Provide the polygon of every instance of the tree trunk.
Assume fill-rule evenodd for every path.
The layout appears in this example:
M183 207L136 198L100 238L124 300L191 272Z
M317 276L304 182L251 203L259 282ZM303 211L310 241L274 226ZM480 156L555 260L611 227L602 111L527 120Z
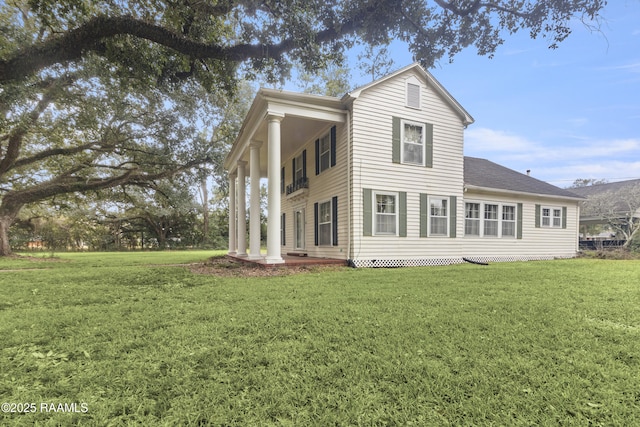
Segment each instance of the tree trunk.
M14 217L10 216L6 216L2 215L4 216L0 216L0 256L6 256L11 255L12 252L9 240L9 229L12 223L13 223Z
M20 202L13 200L5 195L2 199L0 206L0 256L7 256L12 254L9 238L9 229L17 217L18 214L24 205Z
M201 187L203 207L203 242L205 245L208 243L209 225L208 199L208 192L206 178L203 178L201 182Z

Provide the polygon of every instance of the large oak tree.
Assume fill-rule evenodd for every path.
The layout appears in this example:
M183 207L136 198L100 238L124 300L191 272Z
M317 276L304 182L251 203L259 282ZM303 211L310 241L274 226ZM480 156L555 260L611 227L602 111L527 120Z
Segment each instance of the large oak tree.
M415 57L428 68L445 55L450 57L472 44L480 54L491 55L507 35L525 29L534 37L545 36L552 48L568 36L572 17L596 23L605 0L555 0L551 1L509 0L281 0L158 0L132 1L62 0L8 0L0 6L0 172L0 256L10 253L7 230L23 206L61 195L125 185L143 186L208 159L207 149L198 141L196 128L202 125L204 107L211 108L210 118L220 118L228 97L233 97L237 78L262 76L272 81L285 79L293 64L301 64L309 72L338 60L353 42L378 45L397 38L406 41Z

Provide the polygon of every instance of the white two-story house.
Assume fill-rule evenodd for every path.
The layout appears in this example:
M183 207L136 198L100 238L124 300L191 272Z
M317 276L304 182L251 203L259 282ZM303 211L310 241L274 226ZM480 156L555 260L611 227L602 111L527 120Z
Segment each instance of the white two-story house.
M511 261L574 257L578 249L579 197L567 191L483 159L463 157L464 130L474 119L421 65L413 64L338 98L267 89L261 89L256 96L238 136L224 164L230 175L230 219L229 254L272 264L282 263L285 254L341 259L356 267L385 267L452 264L467 259L477 261ZM259 192L260 178L268 179L268 217L266 254L260 252ZM250 225L246 227L247 178L249 179Z

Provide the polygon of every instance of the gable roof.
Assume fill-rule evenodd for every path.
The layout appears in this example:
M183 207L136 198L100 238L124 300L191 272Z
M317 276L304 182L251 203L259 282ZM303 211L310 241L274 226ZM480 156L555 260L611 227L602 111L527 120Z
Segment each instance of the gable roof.
M630 186L636 185L640 185L640 179L635 179L633 180L629 180L603 184L591 185L582 187L572 188L571 187L570 191L575 194L584 197L588 197L590 196L607 192L616 192Z
M435 78L432 74L427 71L417 62L415 62L383 77L379 79L357 88L346 94L342 97L342 101L346 103L348 100L358 98L362 92L372 87L384 82L410 70L414 71L421 75L430 85L461 118L465 126L472 124L475 120L462 106Z
M516 193L525 193L537 195L549 196L559 198L580 200L582 197L571 192L560 188L545 182L484 159L464 156L464 179L465 187L473 189L497 190L501 192Z
M622 216L629 213L635 207L634 205L638 199L638 194L640 183L640 179L620 181L617 182L580 187L569 189L573 193L588 199L595 196L604 195L609 192L611 196L605 196L610 208ZM601 215L594 214L593 210L587 207L581 214L582 219L592 220L595 218L601 218ZM633 216L640 217L640 209L639 208Z

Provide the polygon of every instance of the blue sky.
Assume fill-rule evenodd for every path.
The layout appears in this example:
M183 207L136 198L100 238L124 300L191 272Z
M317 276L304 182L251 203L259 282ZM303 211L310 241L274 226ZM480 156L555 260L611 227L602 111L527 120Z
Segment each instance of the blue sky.
M530 168L532 176L565 188L578 178L602 178L612 181L640 178L640 0L611 0L604 10L601 32L592 32L576 19L572 34L554 50L548 48L548 40L541 38L532 41L526 31L507 37L492 59L478 55L473 47L456 56L452 64L445 58L430 71L476 120L465 132L465 155L485 158L523 173ZM394 43L391 50L395 70L413 62L411 55L401 43ZM369 82L356 67L354 54L351 76L355 86Z

